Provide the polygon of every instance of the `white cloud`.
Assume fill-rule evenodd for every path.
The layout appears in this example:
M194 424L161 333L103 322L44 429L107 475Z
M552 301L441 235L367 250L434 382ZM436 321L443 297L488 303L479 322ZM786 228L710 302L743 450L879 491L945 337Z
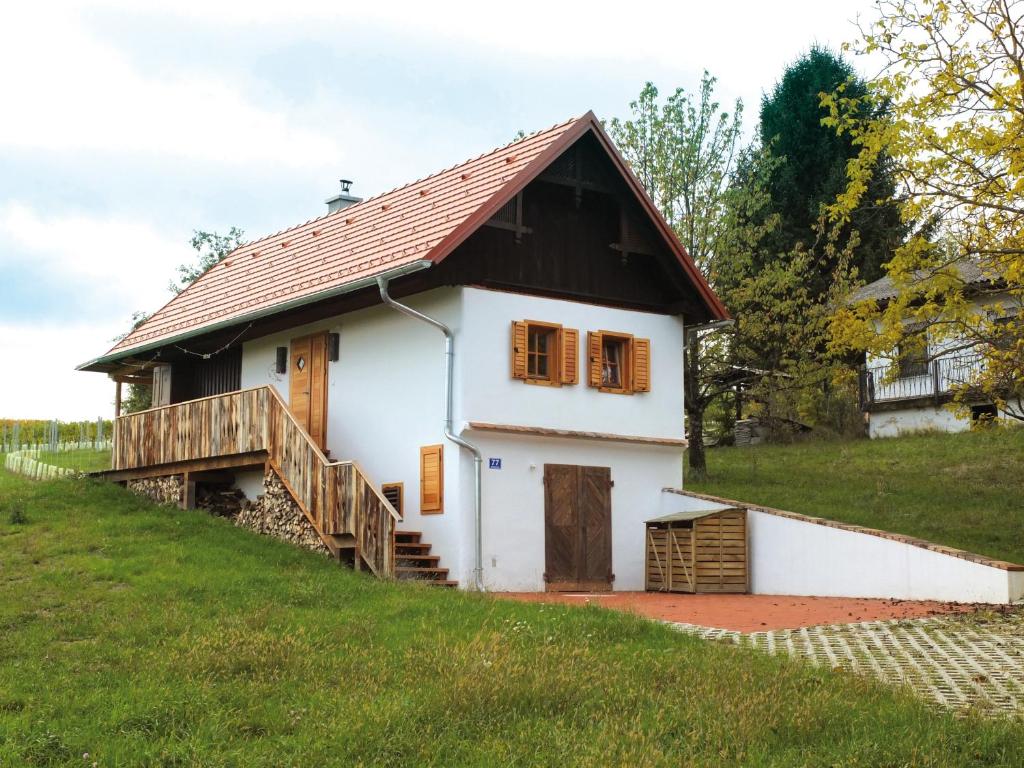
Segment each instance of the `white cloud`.
M104 374L77 372L72 369L89 357L83 350L94 349L98 340L110 337L110 329L101 325L44 326L13 324L0 324L0 351L6 361L18 361L19 374L10 373L0 378L0 417L17 418L59 419L65 421L94 419L98 416L111 417L113 409L114 385Z
M89 35L73 9L56 10L38 4L22 3L4 10L7 33L0 49L0 84L7 107L0 123L0 147L64 152L101 151L125 156L142 153L235 165L267 163L286 168L315 167L338 158L338 146L330 136L309 130L289 118L286 110L260 107L246 96L239 84L181 69L145 78L121 52Z
M185 245L187 233L173 235L160 231L151 223L134 218L111 216L94 217L83 214L43 214L21 203L10 202L0 206L0 238L13 247L5 249L3 260L5 268L15 268L28 262L59 280L77 283L81 290L94 296L107 315L123 316L124 321L137 309L153 310L170 299L167 285L177 265L191 260L195 256ZM45 289L39 299L45 300Z

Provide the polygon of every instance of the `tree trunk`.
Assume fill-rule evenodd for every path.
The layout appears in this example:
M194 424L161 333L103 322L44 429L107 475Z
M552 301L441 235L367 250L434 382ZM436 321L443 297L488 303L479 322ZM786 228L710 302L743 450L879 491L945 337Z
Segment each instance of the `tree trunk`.
M689 333L687 340L685 362L684 394L685 398L685 407L688 418L688 435L689 445L687 452L691 477L702 480L707 474L705 449L703 436L705 404L701 395L700 376L701 371L700 348L700 341L697 333Z
M696 410L689 409L689 446L687 450L691 477L695 479L704 479L707 473L706 454L703 435L704 421L704 408Z

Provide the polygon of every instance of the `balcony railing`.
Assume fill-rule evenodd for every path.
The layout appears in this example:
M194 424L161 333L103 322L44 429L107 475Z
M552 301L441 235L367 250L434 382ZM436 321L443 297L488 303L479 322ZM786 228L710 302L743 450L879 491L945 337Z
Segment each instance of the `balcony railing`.
M947 399L955 391L974 382L983 369L984 361L980 354L972 353L939 357L929 361L900 367L896 362L863 367L860 372L860 397L862 409L870 408L873 404L925 398L932 398L937 401Z

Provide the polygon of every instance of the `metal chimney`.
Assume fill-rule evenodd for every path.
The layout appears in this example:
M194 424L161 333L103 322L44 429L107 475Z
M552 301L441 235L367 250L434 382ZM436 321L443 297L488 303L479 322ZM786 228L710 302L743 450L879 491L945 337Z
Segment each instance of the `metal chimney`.
M362 198L356 197L350 194L350 189L352 184L352 180L340 179L341 192L329 198L325 201L328 207L328 213L333 213L348 207L354 204L362 201Z

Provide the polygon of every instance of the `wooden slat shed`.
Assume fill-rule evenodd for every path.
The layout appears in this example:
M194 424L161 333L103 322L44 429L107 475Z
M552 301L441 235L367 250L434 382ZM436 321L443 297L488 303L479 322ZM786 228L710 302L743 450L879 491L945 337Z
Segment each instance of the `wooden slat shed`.
M647 521L646 544L646 590L651 591L664 591L698 593L746 593L749 588L749 579L747 553L746 510L742 508L711 505L703 509L682 511Z

